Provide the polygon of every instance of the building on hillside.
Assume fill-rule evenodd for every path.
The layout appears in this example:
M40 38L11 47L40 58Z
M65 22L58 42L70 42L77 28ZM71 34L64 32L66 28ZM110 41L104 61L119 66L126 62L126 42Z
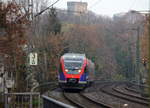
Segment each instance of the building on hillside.
M77 15L81 15L83 13L87 13L87 6L88 6L87 2L67 2L67 9L69 13L70 14Z
M125 13L121 13L115 14L113 18L114 20L118 20L122 19L127 22L133 24L137 22L140 22L144 20L144 15L134 10L130 10L129 12Z

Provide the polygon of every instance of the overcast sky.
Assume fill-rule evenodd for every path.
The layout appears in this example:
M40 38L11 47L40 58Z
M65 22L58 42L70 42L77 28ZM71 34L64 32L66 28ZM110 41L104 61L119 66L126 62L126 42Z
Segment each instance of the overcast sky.
M66 9L67 7L67 1L79 1L88 2L88 10L91 10L96 13L102 15L113 16L113 14L122 12L126 12L132 9L137 10L148 10L148 8L149 0L60 0L55 6L59 8L61 8ZM51 0L51 2L55 2L57 0Z

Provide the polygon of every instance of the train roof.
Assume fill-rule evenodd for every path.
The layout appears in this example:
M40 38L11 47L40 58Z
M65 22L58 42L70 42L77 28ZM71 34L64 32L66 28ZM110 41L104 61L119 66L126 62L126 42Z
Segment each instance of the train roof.
M82 59L86 58L85 54L73 53L67 53L62 56L64 59Z

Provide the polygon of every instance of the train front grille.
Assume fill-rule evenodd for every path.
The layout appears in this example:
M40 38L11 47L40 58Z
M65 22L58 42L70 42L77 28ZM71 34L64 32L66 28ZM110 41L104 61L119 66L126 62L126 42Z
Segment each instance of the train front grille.
M68 78L67 81L67 83L77 84L78 83L78 79L74 78Z

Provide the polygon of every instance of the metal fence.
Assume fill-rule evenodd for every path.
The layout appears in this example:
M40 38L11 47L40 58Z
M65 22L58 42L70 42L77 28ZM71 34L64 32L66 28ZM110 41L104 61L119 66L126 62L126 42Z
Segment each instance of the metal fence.
M6 93L5 96L5 108L39 108L41 107L40 104L41 103L40 98L40 93L29 93L31 92L27 93L26 92L24 93Z
M0 92L0 108L4 108L4 96L2 92Z

